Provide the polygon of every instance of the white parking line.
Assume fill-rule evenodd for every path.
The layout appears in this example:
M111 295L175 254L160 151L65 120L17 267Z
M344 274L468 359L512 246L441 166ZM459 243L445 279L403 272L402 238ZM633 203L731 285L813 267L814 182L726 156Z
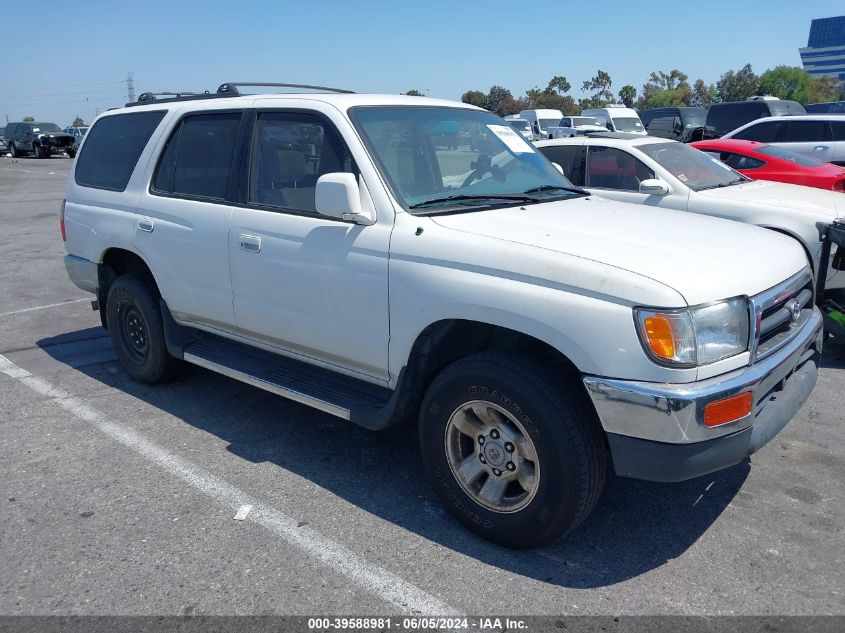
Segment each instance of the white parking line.
M338 572L357 585L389 603L403 612L430 615L462 615L436 597L411 584L392 573L367 561L342 545L306 526L301 527L296 519L251 497L245 492L187 460L155 444L137 432L112 421L79 399L32 374L0 355L0 372L14 379L58 405L113 439L209 497L234 509L247 505L253 506L247 519L260 525L333 571Z
M93 300L93 296L90 298L84 298L78 299L38 306L2 313L0 313L0 317L8 316L18 314L45 309L81 302Z

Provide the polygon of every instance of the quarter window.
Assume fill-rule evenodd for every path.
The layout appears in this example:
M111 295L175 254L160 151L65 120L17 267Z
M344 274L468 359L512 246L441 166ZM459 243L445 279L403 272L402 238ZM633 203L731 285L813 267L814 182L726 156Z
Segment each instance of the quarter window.
M615 148L595 146L589 146L588 151L588 156L586 172L586 187L633 191L638 191L640 181L654 178L654 172L628 152Z
M845 121L831 121L832 130L832 134L833 140L838 141L845 141Z
M147 111L136 113L122 114L104 117L93 126L78 158L75 169L75 181L77 185L124 192L141 154L152 134L164 116L165 111Z
M584 186L583 169L583 161L580 159L582 147L578 145L567 145L563 146L550 146L539 149L550 161L559 164L564 171L564 175L574 184L578 186Z
M321 175L338 172L357 173L352 157L336 130L318 116L304 113L262 113L257 116L250 167L248 202L310 213L316 213L315 197L316 183Z

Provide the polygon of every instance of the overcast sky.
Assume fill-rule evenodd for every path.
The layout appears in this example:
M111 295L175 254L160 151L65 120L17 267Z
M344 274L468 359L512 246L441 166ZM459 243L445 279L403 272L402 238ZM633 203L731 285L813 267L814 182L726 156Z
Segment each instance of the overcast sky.
M546 2L374 1L214 1L147 0L143 2L77 0L71 4L43 2L35 13L30 2L3 2L0 68L0 115L14 121L28 115L67 126L78 113L87 123L100 111L126 102L126 76L134 73L136 92L171 90L212 90L225 81L274 81L338 86L361 92L402 92L414 88L438 97L457 99L468 89L487 91L492 84L504 85L517 96L559 74L567 76L577 97L582 83L600 68L611 74L614 93L629 82L639 91L651 71L678 68L694 79L715 82L723 72L751 63L757 73L780 64L800 65L798 48L806 45L811 19L845 14L845 1L821 0L750 2L711 0L671 2Z

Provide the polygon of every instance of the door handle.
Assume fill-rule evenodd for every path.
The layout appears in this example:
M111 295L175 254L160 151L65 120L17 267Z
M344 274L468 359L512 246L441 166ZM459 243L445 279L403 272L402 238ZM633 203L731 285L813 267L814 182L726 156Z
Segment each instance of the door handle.
M813 148L814 151L823 151L828 149L828 146L824 145L818 145Z
M257 253L261 251L261 238L257 236L242 234L239 237L239 245L242 250Z
M152 232L154 229L155 222L153 218L143 217L138 220L138 224L137 226L138 230L146 232Z

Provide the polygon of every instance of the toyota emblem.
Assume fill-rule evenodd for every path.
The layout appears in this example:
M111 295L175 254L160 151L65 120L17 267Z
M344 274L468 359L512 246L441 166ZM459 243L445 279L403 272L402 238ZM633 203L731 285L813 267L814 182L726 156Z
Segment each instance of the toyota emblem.
M801 305L798 300L794 300L789 304L788 308L790 312L792 322L796 322L800 316L801 310Z

